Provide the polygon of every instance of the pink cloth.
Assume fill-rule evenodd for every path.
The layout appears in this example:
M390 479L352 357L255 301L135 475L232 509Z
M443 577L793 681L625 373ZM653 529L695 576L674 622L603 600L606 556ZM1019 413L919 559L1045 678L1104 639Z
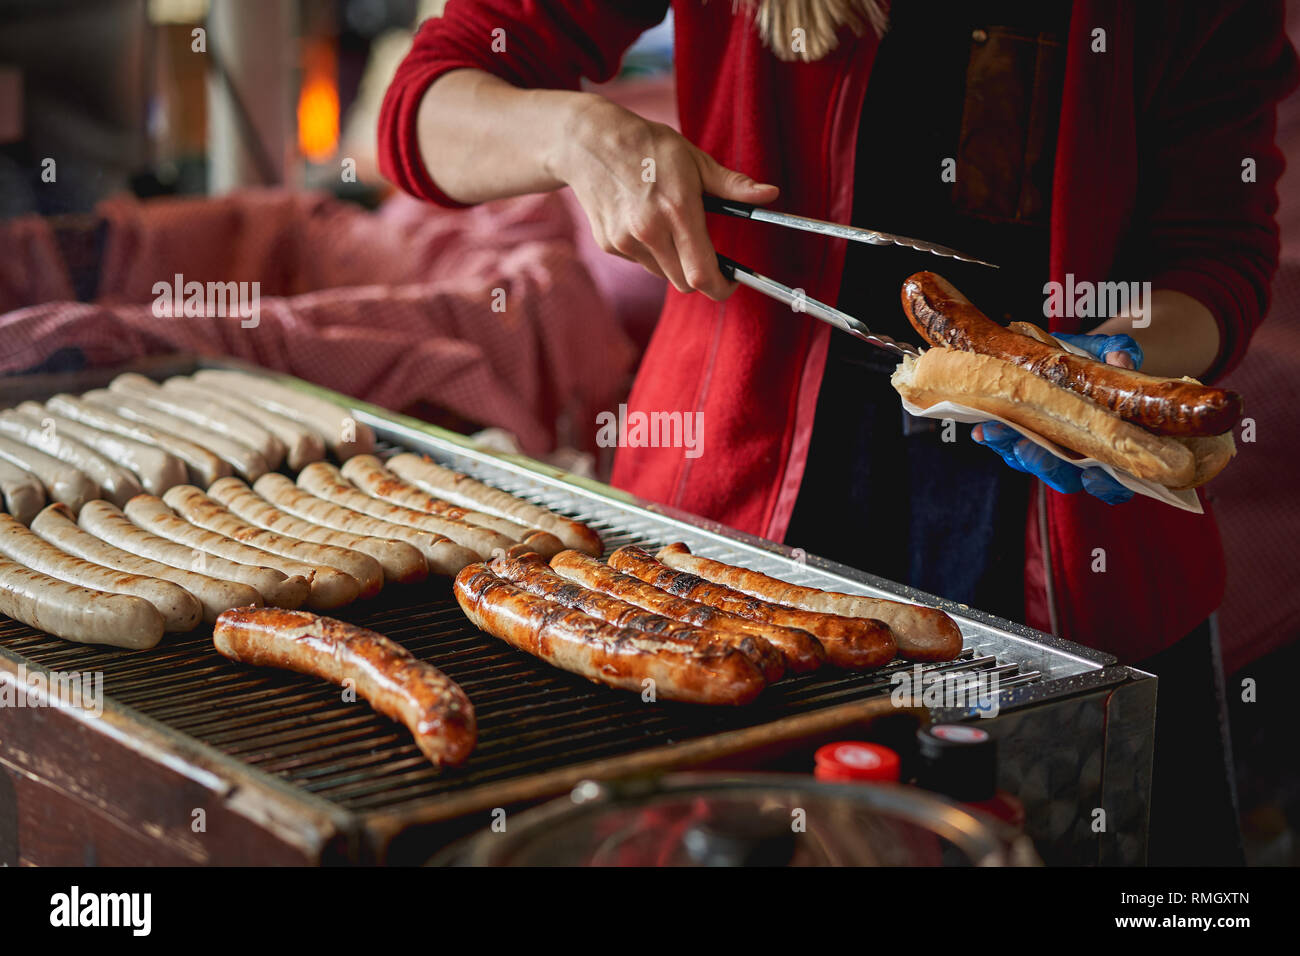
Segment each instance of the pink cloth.
M0 223L0 313L39 302L75 298L72 283L48 221L32 214Z
M375 214L311 194L258 192L214 200L113 201L100 208L111 225L97 304L50 302L0 316L0 372L33 367L58 348L79 347L92 365L110 365L149 354L183 351L231 356L300 376L397 411L431 404L475 423L510 430L528 454L541 455L556 447L558 420L589 421L622 397L636 352L573 251L571 220L558 196L527 197L449 213L401 196ZM244 329L239 317L161 318L154 315L154 284L180 273L186 282L260 282L260 324Z

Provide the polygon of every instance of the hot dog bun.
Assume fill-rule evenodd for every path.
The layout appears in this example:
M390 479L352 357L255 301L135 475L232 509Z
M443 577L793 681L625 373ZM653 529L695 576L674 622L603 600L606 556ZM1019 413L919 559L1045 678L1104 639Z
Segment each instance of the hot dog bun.
M1088 399L1121 418L1158 435L1186 437L1211 437L1230 431L1240 419L1243 407L1240 395L1228 390L1203 385L1195 380L1160 377L1074 355L1060 348L1049 336L1026 333L1023 328L1006 329L990 319L941 276L928 272L917 272L904 282L901 293L902 306L915 330L931 345L984 354L1016 365L1042 379Z
M1158 436L1125 421L1090 400L1051 383L1018 366L987 355L946 348L931 348L919 357L906 356L890 381L907 402L924 409L943 401L950 401L996 415L1044 436L1057 444L1140 477L1174 488L1192 487L1198 477L1196 456L1187 445L1165 436Z

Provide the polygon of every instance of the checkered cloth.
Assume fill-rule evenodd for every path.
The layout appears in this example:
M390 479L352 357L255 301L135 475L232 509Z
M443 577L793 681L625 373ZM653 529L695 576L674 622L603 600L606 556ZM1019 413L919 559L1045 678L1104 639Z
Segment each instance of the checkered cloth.
M98 210L110 224L96 303L48 302L0 315L0 373L35 368L57 351L75 347L92 366L116 364L146 355L180 351L235 357L290 373L398 411L433 406L465 421L512 431L527 454L544 454L557 446L557 422L592 423L597 411L615 405L624 393L636 352L573 251L572 220L556 196L530 196L453 213L397 196L375 214L312 194L266 191L213 200L107 201ZM171 283L177 273L186 281L260 282L260 321L255 328L242 328L240 317L160 318L154 315L155 282ZM590 443L593 427L571 429Z

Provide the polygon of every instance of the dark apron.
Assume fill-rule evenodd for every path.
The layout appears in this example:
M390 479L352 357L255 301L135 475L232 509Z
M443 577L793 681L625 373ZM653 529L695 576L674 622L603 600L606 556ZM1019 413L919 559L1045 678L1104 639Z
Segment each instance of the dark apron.
M854 224L936 241L1002 265L992 271L902 249L849 245L838 305L878 331L919 343L898 302L904 278L921 269L940 272L992 317L1042 322L1043 286L1048 277L1048 223L1069 4L1026 2L937 3L932 0L898 0L876 58L864 103L855 172ZM785 542L792 546L1007 617L1023 619L1024 528L1032 479L1007 467L996 454L971 442L969 427L906 417L888 380L897 359L841 333L833 331L805 473Z

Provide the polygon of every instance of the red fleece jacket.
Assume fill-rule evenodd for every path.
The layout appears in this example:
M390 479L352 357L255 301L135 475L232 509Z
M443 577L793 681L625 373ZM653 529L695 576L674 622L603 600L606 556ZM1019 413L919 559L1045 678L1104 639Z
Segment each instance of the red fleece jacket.
M1050 274L1055 281L1149 278L1156 287L1182 290L1209 306L1220 326L1223 344L1214 375L1239 361L1264 311L1279 249L1274 216L1282 158L1273 143L1276 101L1297 85L1297 60L1283 33L1281 0L1197 3L1076 0L1073 6L1053 191ZM629 399L630 410L703 412L703 455L687 459L679 449L625 448L616 457L613 482L635 493L780 541L785 533L803 475L830 328L741 287L725 304L671 290ZM840 47L816 64L783 62L762 46L747 6L679 0L675 6L677 85L682 133L725 165L782 188L781 209L845 223L851 217L858 119L878 40L842 31ZM1042 487L1027 522L1026 619L1030 624L1135 661L1175 642L1218 606L1225 586L1222 550L1212 515L1195 516L1143 498L1112 508L1086 495L1060 495ZM607 80L637 35L664 17L668 2L451 0L443 18L425 22L391 86L381 114L379 152L384 175L419 197L454 206L430 178L419 155L415 112L428 85L450 68L477 67L524 87L576 88L581 78ZM807 290L816 299L835 301L844 260L844 243L712 216L709 227L718 251ZM1054 320L1055 331L1082 331L1079 321ZM904 143L898 131L880 131L894 149ZM1245 159L1254 160L1254 182L1241 178ZM505 29L505 51L492 49L497 28Z

